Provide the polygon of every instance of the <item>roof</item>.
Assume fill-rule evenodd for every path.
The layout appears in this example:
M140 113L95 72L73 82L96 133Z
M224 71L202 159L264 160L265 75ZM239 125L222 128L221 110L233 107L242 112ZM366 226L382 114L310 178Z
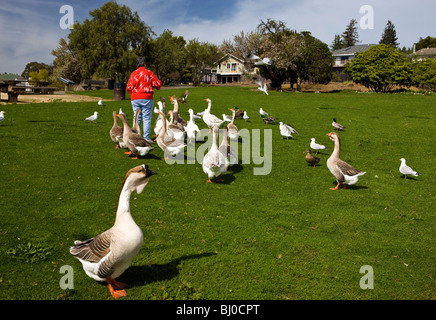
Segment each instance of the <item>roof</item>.
M421 49L415 52L416 55L436 55L436 48L425 48Z
M229 57L242 63L244 63L244 60L235 56L231 54L226 54L213 64L217 64L223 61L227 58Z
M344 48L336 50L335 49L332 53L333 56L348 56L355 55L356 53L365 51L370 48L370 47L376 45L374 44L363 44L361 45L357 45Z

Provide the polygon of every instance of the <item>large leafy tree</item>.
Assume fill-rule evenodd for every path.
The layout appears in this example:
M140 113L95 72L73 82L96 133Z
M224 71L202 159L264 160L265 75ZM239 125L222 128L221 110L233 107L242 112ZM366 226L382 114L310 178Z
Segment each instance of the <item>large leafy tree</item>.
M83 76L85 78L90 78L94 75L114 79L120 82L126 82L132 70L135 66L134 62L138 54L147 52L147 48L152 31L139 17L137 12L132 12L131 9L124 5L119 5L114 1L104 3L101 7L90 12L91 19L87 19L81 24L76 22L69 35L69 44L78 54Z
M436 37L426 36L428 37L424 38L420 37L418 42L416 44L415 42L416 50L418 50L429 47L436 47Z
M399 44L397 41L398 39L396 35L396 32L394 24L393 24L389 19L385 28L379 43L382 44L391 45L396 48L397 48Z
M425 59L427 60L420 61L414 64L414 67L412 80L414 84L423 89L432 91L436 91L436 59Z
M196 38L189 41L185 48L186 48L186 57L188 65L192 68L193 77L193 81L195 85L199 84L202 77L207 73L207 69L212 66L214 62L218 60L221 54L217 45L211 44L207 42L201 42Z
M77 53L70 47L66 39L62 38L59 41L58 47L50 52L55 58L53 62L53 72L51 77L53 81L57 81L61 77L66 78L73 81L77 83L81 81L81 70L79 62Z
M348 74L355 83L361 84L375 92L387 92L391 90L396 86L410 86L412 83L412 65L409 59L405 57L401 52L390 45L380 44L371 47L367 50L358 54L356 58L347 63L345 66L344 72Z
M186 42L181 36L177 37L173 35L172 31L168 30L164 30L160 36L151 41L150 50L150 61L148 64L154 71L157 77L163 81L163 83L169 83L171 76L178 72L179 78L182 69L186 63L186 55L185 48Z

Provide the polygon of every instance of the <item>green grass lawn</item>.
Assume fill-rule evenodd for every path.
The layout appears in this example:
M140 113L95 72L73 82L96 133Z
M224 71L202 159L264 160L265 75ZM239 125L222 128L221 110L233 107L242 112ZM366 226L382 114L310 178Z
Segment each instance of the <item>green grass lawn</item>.
M226 174L224 183L210 184L199 163L169 164L162 160L163 152L157 147L142 159L132 160L115 147L108 134L113 122L112 111L121 108L132 119L131 101L112 101L112 91L95 91L91 94L108 99L102 107L93 102L72 103L16 104L1 106L6 118L0 125L1 148L0 155L0 299L112 299L106 286L87 277L78 261L70 255L68 249L76 239L85 240L111 227L114 221L120 187L126 173L132 167L144 163L159 174L152 177L142 194L131 196L131 214L144 233L144 245L130 267L118 280L129 283L127 299L435 299L435 157L436 95L340 93L323 94L272 92L267 96L251 88L228 87L201 87L190 89L188 106L198 113L206 108L205 98L212 99L212 113L220 116L234 106L247 111L251 121L237 120L238 129L261 129L261 153L263 157L265 129L272 130L272 169L268 175L254 175L254 169L262 167L263 163L240 163L233 172ZM346 131L339 133L342 143L341 158L366 173L354 187L332 191L335 181L325 164L334 147L326 135L330 130L333 117L346 126ZM292 124L301 134L289 140L281 138L278 125L265 125L258 114L259 106L282 121ZM315 169L306 164L303 152L308 146L312 137L330 149L319 154L321 161ZM60 268L68 264L74 269L74 290L62 290ZM374 289L362 290L360 267L370 265L374 272ZM404 179L398 171L401 157L423 176ZM185 89L167 89L155 93L155 102L160 96L181 95ZM96 110L100 118L94 124L83 121ZM181 117L188 118L187 106L181 104ZM206 127L202 120L196 120L201 129ZM243 143L239 143L240 159Z

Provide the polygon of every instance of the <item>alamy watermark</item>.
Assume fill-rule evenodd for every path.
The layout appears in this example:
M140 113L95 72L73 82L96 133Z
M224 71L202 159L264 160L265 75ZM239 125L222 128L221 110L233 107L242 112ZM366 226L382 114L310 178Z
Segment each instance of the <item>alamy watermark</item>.
M374 8L370 5L364 5L360 7L360 13L364 15L361 17L359 22L360 28L364 30L368 29L373 30L374 28Z
M374 271L371 265L365 265L360 268L360 273L365 275L361 277L360 282L360 288L364 290L370 289L374 289Z
M60 7L60 11L59 12L60 14L64 14L59 21L59 25L62 30L71 29L73 29L74 19L74 10L72 6L68 5L64 5Z

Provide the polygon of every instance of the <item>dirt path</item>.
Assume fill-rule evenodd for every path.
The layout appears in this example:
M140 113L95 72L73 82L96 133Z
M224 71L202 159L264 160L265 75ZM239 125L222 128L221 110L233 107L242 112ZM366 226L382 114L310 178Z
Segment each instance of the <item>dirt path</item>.
M46 94L38 95L29 95L23 94L18 96L18 104L29 103L41 103L57 101L62 102L85 102L89 101L94 102L101 99L98 97L89 97L89 96L73 94L56 93L51 95ZM7 94L1 92L1 104L7 104Z

